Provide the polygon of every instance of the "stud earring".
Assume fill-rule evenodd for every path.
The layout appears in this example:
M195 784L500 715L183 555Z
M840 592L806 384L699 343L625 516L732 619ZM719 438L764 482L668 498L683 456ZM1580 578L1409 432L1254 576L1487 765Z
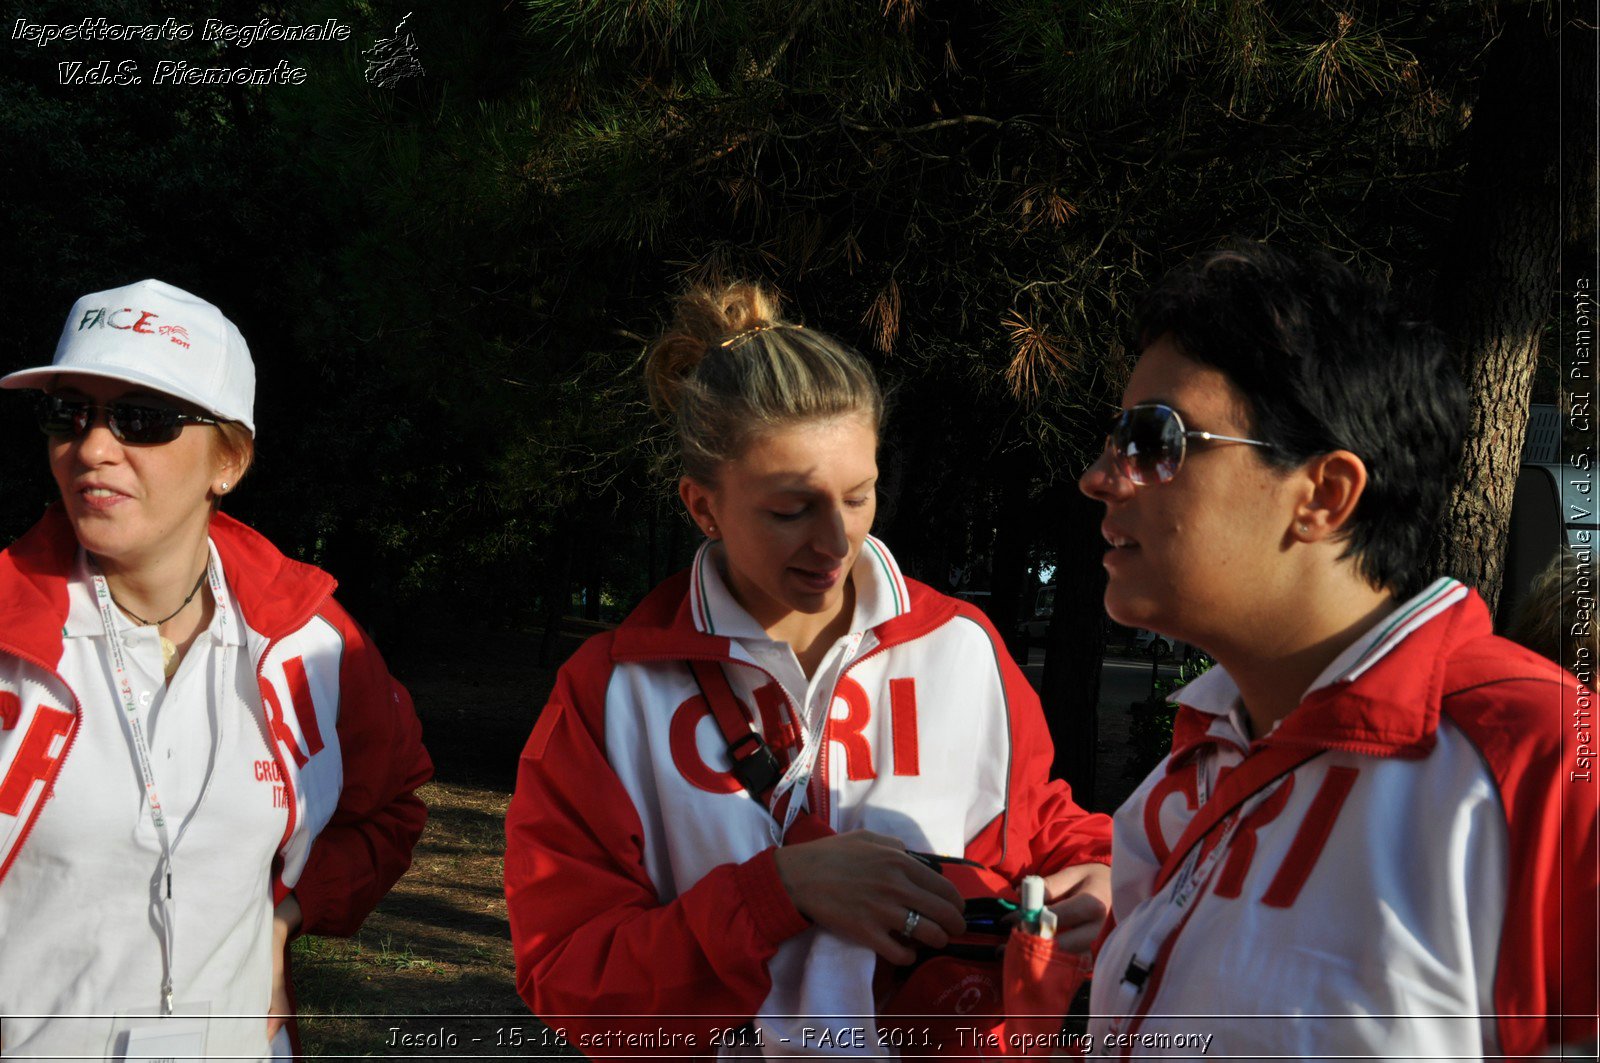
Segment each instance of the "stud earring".
M222 492L227 492L231 486L229 482L222 482L220 486Z
M1309 533L1309 525L1305 523L1299 523L1298 528L1299 532L1304 535Z

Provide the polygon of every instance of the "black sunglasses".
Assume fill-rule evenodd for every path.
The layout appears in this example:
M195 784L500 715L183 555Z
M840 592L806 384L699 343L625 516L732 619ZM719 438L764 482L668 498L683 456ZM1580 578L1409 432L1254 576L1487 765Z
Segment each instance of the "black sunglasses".
M41 432L59 438L76 438L85 436L94 422L96 410L105 412L107 425L113 436L121 443L138 446L166 444L177 438L186 424L218 425L219 421L212 418L185 413L170 407L129 402L117 402L102 406L85 400L38 393L35 399L35 412Z
M1136 485L1143 486L1170 482L1182 466L1189 439L1210 443L1236 443L1271 448L1273 444L1263 441L1188 429L1177 410L1161 403L1140 403L1117 414L1107 442L1120 473Z

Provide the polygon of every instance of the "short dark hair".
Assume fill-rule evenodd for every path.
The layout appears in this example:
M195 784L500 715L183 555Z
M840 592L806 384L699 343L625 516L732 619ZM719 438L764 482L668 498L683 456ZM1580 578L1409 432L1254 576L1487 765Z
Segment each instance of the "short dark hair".
M1272 464L1291 468L1314 456L1343 448L1363 458L1369 481L1349 524L1346 557L1354 556L1359 572L1374 585L1408 597L1421 589L1431 576L1422 567L1428 537L1457 472L1469 410L1467 392L1437 328L1400 312L1381 283L1363 278L1323 253L1300 257L1259 243L1238 241L1198 256L1169 273L1146 297L1135 316L1132 348L1138 352L1167 336L1185 356L1223 372L1249 403L1250 434L1274 445L1257 453Z

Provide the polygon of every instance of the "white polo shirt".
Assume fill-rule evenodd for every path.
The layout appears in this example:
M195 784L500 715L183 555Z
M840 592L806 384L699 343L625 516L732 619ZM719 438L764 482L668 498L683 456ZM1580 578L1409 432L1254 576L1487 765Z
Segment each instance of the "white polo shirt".
M149 813L134 747L115 684L113 663L87 560L81 551L69 585L69 610L58 671L80 698L81 721L51 793L0 892L0 999L6 1055L121 1056L127 1028L142 1024L132 1014L158 1014L163 967L155 881L162 847ZM188 649L169 685L163 681L158 633L111 610L138 712L149 744L153 772L172 841L173 990L177 1013L207 1013L205 1053L248 1058L270 1056L265 1032L273 965L270 866L288 821L286 793L268 742L255 673L245 645L236 601L224 586L226 605Z

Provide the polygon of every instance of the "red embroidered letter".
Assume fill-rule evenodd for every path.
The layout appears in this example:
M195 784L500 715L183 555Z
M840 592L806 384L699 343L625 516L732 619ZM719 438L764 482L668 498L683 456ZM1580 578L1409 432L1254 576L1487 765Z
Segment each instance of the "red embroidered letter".
M0 730L12 730L16 725L20 715L21 706L19 695L9 691L0 691Z
M1144 824L1148 840L1157 863L1164 863L1170 854L1170 847L1161 831L1160 814L1163 803L1175 793L1182 794L1189 812L1195 811L1198 803L1197 786L1197 769L1194 761L1190 760L1187 764L1163 777L1151 790L1144 803Z
M844 702L848 711L844 717L829 717L828 737L844 747L847 778L853 781L876 779L870 744L863 733L871 720L871 706L867 695L861 686L848 676L840 677L835 690L835 698Z
M700 721L710 715L709 706L702 696L696 695L682 703L674 713L669 726L669 745L674 763L687 782L704 791L715 794L730 794L742 791L742 784L729 772L718 771L708 766L700 755L696 734Z
M1290 775L1245 818L1236 831L1230 844L1228 854L1214 890L1216 897L1237 898L1240 894L1244 879L1248 873L1256 850L1256 834L1258 830L1278 817L1286 805L1293 788L1294 776Z
M1262 902L1270 907L1287 908L1292 906L1312 871L1330 835L1343 804L1359 773L1359 769L1337 766L1328 769L1325 779L1317 792L1278 872L1262 897Z
M64 741L60 750L52 752L51 747L71 729L72 714L40 704L0 789L0 813L11 816L18 814L35 781L46 779L65 748Z
M292 706L307 744L307 756L314 756L324 748L313 699L311 694L302 656L285 661L284 669L289 688Z
M916 695L914 678L898 678L890 680L889 687L891 710L891 728L893 739L894 774L898 776L916 776L920 774L918 725Z
M779 683L775 680L755 690L754 695L762 723L763 738L775 753L799 744L799 730L789 722L788 699Z
M297 767L303 767L309 759L324 748L302 657L294 657L284 663L284 671L295 715L307 744L304 752L287 724L281 703L273 686L269 683L261 683L270 733L274 740L287 747Z
M282 707L274 687L269 682L262 682L261 687L270 735L280 745L287 748L297 767L303 767L309 758L303 753L299 744L285 719Z

